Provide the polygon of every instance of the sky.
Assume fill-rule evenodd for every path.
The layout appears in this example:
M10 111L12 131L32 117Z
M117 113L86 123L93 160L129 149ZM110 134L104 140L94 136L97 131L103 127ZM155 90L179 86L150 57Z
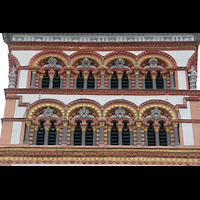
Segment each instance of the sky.
M8 47L6 43L4 43L2 35L2 33L0 33L0 69L1 67L0 76L0 119L3 118L4 113L5 101L4 88L7 88L9 83L8 74L8 66L9 68L8 61ZM198 72L197 85L197 89L200 90L200 61L198 64ZM200 48L199 46L198 57L199 62L200 60ZM0 122L0 135L1 133L1 126L2 128L1 120Z

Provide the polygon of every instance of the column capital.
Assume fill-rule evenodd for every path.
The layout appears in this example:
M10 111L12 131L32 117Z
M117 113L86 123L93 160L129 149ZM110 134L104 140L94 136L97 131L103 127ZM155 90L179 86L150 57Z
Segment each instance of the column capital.
M166 79L167 77L166 73L165 75L164 73L162 76L163 79Z
M39 78L42 78L43 79L44 74L39 74Z
M49 131L50 130L50 126L46 125L48 126L44 126L45 131Z
M73 124L71 127L71 131L75 131L75 126Z
M139 76L139 70L134 70L135 75L138 74Z
M170 126L166 126L165 129L166 132L169 132L170 130Z
M105 127L103 126L105 126L105 122L101 122L103 121L99 122L99 126Z
M36 74L37 73L37 69L32 69L32 71L31 69L32 73Z
M26 121L25 124L26 122L26 126L31 126L31 121Z
M94 74L94 79L98 79L98 74Z
M173 128L176 127L178 127L178 122L173 122L172 124Z
M117 74L117 78L120 79L122 79L123 74Z
M175 71L170 69L169 72L170 75L173 75L174 72Z
M66 71L66 75L67 74L71 75L71 69L67 69Z
M60 131L60 125L59 125L57 126L56 127L56 131Z
M85 79L88 79L88 74L83 74L83 78Z
M113 126L107 126L107 131L111 131L112 127Z
M101 69L100 72L101 76L102 74L105 75L105 69Z
M133 131L133 126L129 126L129 131Z
M54 74L49 74L49 78L53 78L52 79L54 78Z
M146 131L148 131L148 126L144 126L144 131L148 132Z
M142 122L136 122L136 127L141 127Z
M142 74L142 79L145 79L146 78L146 74Z
M60 79L63 79L64 78L64 74L60 74Z
M78 74L74 74L74 77L72 78L77 79L78 78Z
M68 122L63 122L63 126L68 126Z
M84 131L86 131L87 127L88 126L81 126L81 130Z
M39 127L40 126L36 125L34 126L34 130L38 131Z
M112 74L108 74L107 78L108 76L108 79L110 79L112 78Z
M155 132L159 132L160 127L159 126L155 126L154 129Z
M128 79L132 79L132 74L128 74Z
M152 79L156 79L157 75L158 74L151 74Z
M118 126L117 125L118 131L122 131L123 130L123 126Z

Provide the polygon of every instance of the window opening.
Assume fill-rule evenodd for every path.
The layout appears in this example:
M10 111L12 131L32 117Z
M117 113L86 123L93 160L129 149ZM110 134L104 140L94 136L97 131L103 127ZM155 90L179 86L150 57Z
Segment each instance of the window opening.
M126 72L123 73L122 82L122 89L128 89L128 78L126 76Z
M74 134L74 145L81 145L81 141L82 135L81 126L80 125L81 121L78 121L76 122L77 124Z
M60 78L58 72L59 71L55 71L55 76L53 80L53 88L60 88Z
M45 132L44 125L42 125L46 122L42 121L40 123L40 127L37 133L37 138L36 145L44 145L44 140Z
M127 124L129 122L124 122L124 125L122 133L122 145L130 145L130 134Z
M148 130L147 134L148 138L148 146L155 146L155 134L153 126L153 123L152 122L148 123L150 124Z
M161 76L161 75L160 71L159 71L156 78L156 88L159 89L164 89L163 80Z
M113 78L112 76L111 83L111 89L118 89L118 81L116 72L114 70Z
M49 88L49 78L48 71L45 71L45 76L42 81L42 88Z
M56 143L56 129L55 125L56 121L52 121L54 122L51 122L51 127L49 132L48 141L48 145L55 145Z
M90 71L89 76L87 82L87 88L90 89L94 89L94 79L92 75L92 71Z
M93 131L91 125L92 122L87 122L88 125L87 128L85 136L85 145L93 145Z
M149 71L147 74L147 76L145 80L145 88L148 89L152 89L152 81L151 76Z
M84 81L82 73L82 71L80 71L80 74L78 79L77 80L77 89L83 89L84 85Z
M111 145L118 145L118 133L117 124L116 126L117 122L113 122L112 121L113 125L111 132Z
M158 122L160 123L159 136L160 146L167 146L167 137L166 132L164 126L164 122Z

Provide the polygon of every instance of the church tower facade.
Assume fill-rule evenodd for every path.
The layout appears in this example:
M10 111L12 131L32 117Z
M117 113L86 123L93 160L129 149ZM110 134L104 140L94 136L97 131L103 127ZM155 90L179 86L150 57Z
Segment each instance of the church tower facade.
M199 98L200 92L197 88L197 70L198 34L186 33L120 33L116 34L106 33L4 33L3 37L9 48L9 84L5 91L6 102L4 116L1 121L2 125L0 144L0 165L74 165L78 164L131 165L200 165L200 107Z

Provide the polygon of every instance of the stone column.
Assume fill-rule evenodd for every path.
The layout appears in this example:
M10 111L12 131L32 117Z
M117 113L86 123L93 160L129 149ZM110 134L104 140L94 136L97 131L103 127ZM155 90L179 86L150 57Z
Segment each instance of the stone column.
M98 74L95 74L94 77L94 89L98 89Z
M130 140L130 145L134 145L133 140L134 140L133 135L133 126L129 126Z
M146 88L145 84L145 80L146 76L144 73L142 76L142 89L145 89Z
M132 89L132 74L128 74L128 88L131 89Z
M137 132L137 145L142 145L141 138L141 122L136 122Z
M111 83L112 75L110 74L108 74L108 89L111 89Z
M42 88L43 75L44 74L40 74L39 77L39 87L37 88Z
M166 126L165 129L167 137L167 146L171 146L171 142L170 131L170 126Z
M123 74L117 74L118 82L118 89L122 89L122 78Z
M74 136L75 126L71 126L71 130L70 139L70 145L73 146L74 144Z
M35 78L37 71L38 70L34 69L32 71L31 79L31 83L30 88L35 88Z
M134 71L135 75L135 89L140 89L139 84L139 70L136 70Z
M48 124L48 126L44 126L45 132L44 141L44 145L48 145L48 139L50 127Z
M96 146L96 136L97 130L97 126L93 126L92 129L93 127L93 146Z
M63 122L63 133L62 140L61 144L67 144L66 140L67 136L67 130L68 122Z
M156 146L160 146L159 135L159 131L160 127L159 126L155 126L154 128L155 134L155 140Z
M74 79L73 84L73 89L77 89L77 81L78 75L76 74L75 73L73 79L74 77L73 81Z
M60 125L56 126L56 145L59 145L59 140L60 130L60 126L58 126Z
M85 135L87 126L81 126L82 133L81 144L83 146L85 146Z
M66 86L65 87L66 89L70 89L70 80L71 70L66 70L67 77L66 82Z
M180 145L179 139L178 128L178 122L173 122L174 133L175 141L175 145Z
M167 89L167 78L166 74L164 74L162 75L163 79L163 83L164 89Z
M169 70L170 75L170 79L171 89L175 89L174 76L174 70Z
M63 87L63 83L64 75L62 74L60 74L60 89L64 88Z
M105 70L100 70L101 76L101 84L100 89L105 89L105 79L104 81L105 77Z
M54 74L49 74L49 89L53 88L53 84Z
M33 140L32 145L36 145L37 141L37 134L39 127L38 125L35 125L34 128Z
M100 128L100 139L99 144L102 145L104 144L104 128L105 122L99 122Z
M29 135L30 131L31 121L27 121L25 122L26 124L25 137L24 142L22 143L26 144L29 144Z
M157 75L155 74L153 74L151 75L152 79L152 83L153 89L156 89L156 79Z
M118 130L118 137L119 145L122 145L122 134L123 126L117 126Z
M145 142L145 146L148 146L148 135L147 134L148 130L148 126L145 126L144 129L144 136Z
M88 74L83 74L84 81L84 85L83 89L87 89L87 86Z
M107 129L107 145L111 145L111 131L112 127L110 126L108 126Z

